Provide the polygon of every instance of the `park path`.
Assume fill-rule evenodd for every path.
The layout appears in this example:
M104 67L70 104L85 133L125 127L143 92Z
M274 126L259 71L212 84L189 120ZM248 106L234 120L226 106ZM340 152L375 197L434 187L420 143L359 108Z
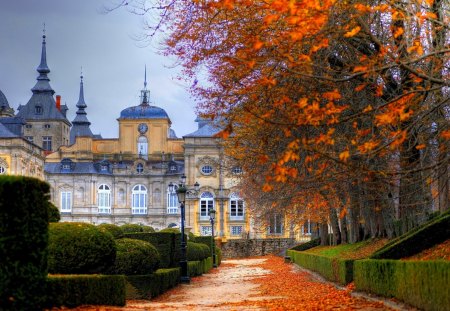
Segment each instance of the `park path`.
M293 264L285 263L282 258L273 256L266 256L243 259L229 260L223 261L221 266L200 277L193 278L190 284L182 284L151 301L137 300L127 301L126 307L79 307L75 310L97 310L101 311L124 310L132 311L143 310L213 310L217 311L226 310L362 310L401 310L401 308L392 308L392 302L351 296L352 286L342 289L338 289L332 284L319 279L307 271L299 268Z

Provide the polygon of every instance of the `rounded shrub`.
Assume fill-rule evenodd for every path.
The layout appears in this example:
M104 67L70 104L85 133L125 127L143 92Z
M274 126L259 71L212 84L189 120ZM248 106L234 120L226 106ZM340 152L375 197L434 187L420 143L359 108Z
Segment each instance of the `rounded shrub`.
M148 242L134 239L123 238L116 240L117 251L116 255L116 259L110 273L114 274L137 275L151 274L159 268L160 256L156 248Z
M103 232L108 232L113 235L114 238L117 239L122 238L124 233L123 232L121 228L121 227L118 226L113 224L101 224L96 227Z
M50 223L49 229L48 260L49 273L60 274L91 274L102 273L108 270L115 260L116 252L116 248L113 236L109 233L103 232L93 225L85 223Z
M187 257L188 261L196 261L204 259L210 256L211 256L210 250L208 246L200 243L189 242L188 240L187 245Z
M50 202L48 202L48 221L51 222L59 222L61 218L60 212L58 208L53 204Z
M148 232L155 232L155 231L152 227L143 225L135 224L125 224L121 226L120 227L124 234L125 233L129 233Z

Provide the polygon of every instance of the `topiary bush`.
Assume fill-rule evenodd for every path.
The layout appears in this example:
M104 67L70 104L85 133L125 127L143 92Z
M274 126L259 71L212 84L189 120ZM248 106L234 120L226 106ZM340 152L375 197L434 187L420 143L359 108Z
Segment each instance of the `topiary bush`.
M114 238L117 239L122 238L124 234L123 230L119 226L112 224L101 224L96 227L103 232L107 232L113 235Z
M61 218L61 216L59 210L55 205L50 202L48 202L48 221L51 222L59 222Z
M196 243L188 241L187 244L187 260L190 261L199 261L211 256L211 252L209 247L207 245L200 243Z
M85 223L51 223L49 227L49 243L48 247L49 255L48 261L50 273L59 274L89 274L102 273L108 270L110 266L114 263L116 254L116 248L113 236L109 233L103 232L93 225Z
M159 267L160 257L156 248L148 242L134 239L123 238L116 240L117 252L115 261L109 273L114 274L137 275L144 275L153 273Z
M125 233L129 233L148 232L155 232L155 231L152 227L143 225L135 224L125 224L121 226L120 227L124 234Z
M45 294L47 270L48 214L49 184L33 178L14 176L0 176L0 310L41 310L45 301Z

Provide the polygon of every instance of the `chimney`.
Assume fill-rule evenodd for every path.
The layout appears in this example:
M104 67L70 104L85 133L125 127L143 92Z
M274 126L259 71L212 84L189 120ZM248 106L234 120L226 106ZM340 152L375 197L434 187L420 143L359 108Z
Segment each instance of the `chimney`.
M60 95L56 95L56 108L59 110L57 111L61 111L61 97Z

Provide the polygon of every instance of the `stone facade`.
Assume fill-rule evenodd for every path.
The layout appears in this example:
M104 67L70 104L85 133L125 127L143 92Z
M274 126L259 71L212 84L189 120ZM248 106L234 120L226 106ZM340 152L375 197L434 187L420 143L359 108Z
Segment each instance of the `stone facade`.
M219 242L219 246L222 251L222 258L241 258L255 256L262 256L270 254L278 254L295 245L296 244L294 239L286 238L265 238L263 239L238 239L228 240L224 242Z

